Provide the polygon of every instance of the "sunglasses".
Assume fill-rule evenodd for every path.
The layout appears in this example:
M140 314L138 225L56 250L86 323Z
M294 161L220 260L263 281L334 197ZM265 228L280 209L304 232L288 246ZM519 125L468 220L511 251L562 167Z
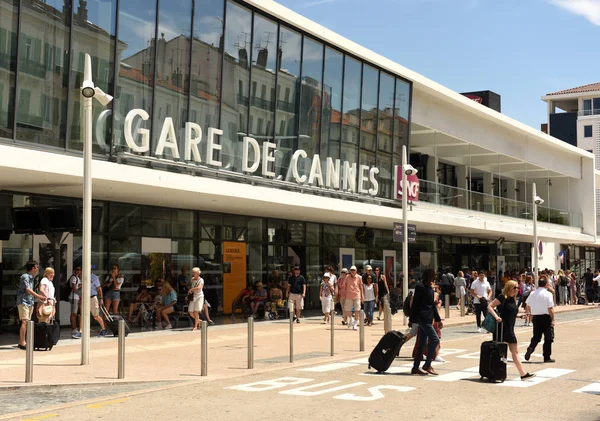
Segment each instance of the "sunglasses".
M518 287L514 287L513 290L518 290L519 288Z

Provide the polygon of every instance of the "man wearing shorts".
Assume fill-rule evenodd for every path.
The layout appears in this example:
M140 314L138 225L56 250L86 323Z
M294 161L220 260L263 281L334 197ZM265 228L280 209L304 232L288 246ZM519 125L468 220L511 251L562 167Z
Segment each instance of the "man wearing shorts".
M357 322L359 319L359 314L361 307L361 303L364 302L364 290L361 276L357 274L357 269L355 265L350 268L350 275L347 276L345 282L345 300L344 309L347 315L348 321L348 328L352 327L355 330L357 330ZM353 310L354 312L354 322L351 324L351 319Z
M286 296L288 300L294 303L294 312L295 310L294 320L298 323L300 323L300 315L302 308L304 298L306 293L306 281L304 277L300 274L300 268L296 266L293 271L293 275L289 278L287 287Z
M104 321L100 315L100 305L103 305L103 294L101 285L98 276L92 273L90 280L91 284L90 289L90 312L92 316L99 324L101 328L98 337L105 337L109 331L106 330ZM81 315L80 317L80 328L81 326Z
M77 315L80 309L80 302L82 284L81 281L82 270L81 267L75 267L73 274L69 279L69 286L71 287L71 291L69 297L71 305L71 312L70 319L72 330L72 338L77 339L81 338L81 333L77 329Z
M25 350L26 348L26 339L27 323L31 318L34 308L34 297L41 301L45 301L47 297L43 294L38 294L32 290L34 290L34 277L38 274L39 270L37 262L33 261L28 261L26 264L26 272L21 276L17 294L17 303L19 318L21 321L20 334L18 348Z

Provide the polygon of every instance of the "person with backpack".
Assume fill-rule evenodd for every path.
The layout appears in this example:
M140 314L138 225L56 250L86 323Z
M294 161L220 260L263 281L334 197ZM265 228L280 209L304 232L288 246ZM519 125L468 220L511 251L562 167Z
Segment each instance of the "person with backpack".
M68 279L67 284L64 289L64 290L69 292L68 299L71 305L71 310L70 319L72 331L72 338L77 339L81 338L81 334L77 328L77 316L80 310L82 286L81 278L82 272L81 267L77 266L74 270L72 275Z
M450 269L441 275L440 283L441 295L442 302L445 302L445 295L451 296L454 286L455 279L453 274L452 274Z
M455 294L458 300L456 308L459 310L462 302L465 298L466 292L466 281L463 271L458 271L457 276L454 282L455 290Z
M34 291L34 277L38 275L39 271L39 267L37 261L28 261L25 266L26 272L21 276L17 293L17 305L19 316L21 323L19 334L19 339L18 348L26 351L26 340L27 322L31 319L34 309L34 297L41 301L45 301L47 298L43 293L39 294Z
M559 293L560 300L559 300L561 305L568 305L569 303L568 299L569 279L565 274L563 270L562 269L558 271L559 284L560 294Z

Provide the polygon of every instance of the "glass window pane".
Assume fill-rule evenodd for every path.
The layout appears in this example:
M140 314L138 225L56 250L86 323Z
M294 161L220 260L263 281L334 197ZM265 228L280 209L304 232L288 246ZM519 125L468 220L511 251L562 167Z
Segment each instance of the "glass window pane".
M203 290L204 290L205 300L209 301L212 307L211 312L222 312L223 287L222 278L222 249L221 242L209 241L200 241L199 246L198 266L201 270L201 275L205 282Z
M363 68L362 89L361 129L360 143L361 147L360 158L360 165L375 166L376 132L378 90L379 70L365 64Z
M252 54L252 79L250 95L250 105L251 115L249 131L250 135L257 140L260 146L264 140L272 141L274 130L275 88L276 54L277 24L260 16L255 13L254 24Z
M114 127L113 136L113 142L114 152L128 150L123 133L124 119L130 110L136 108L144 109L151 116L153 115L152 104L152 76L154 72L154 55L156 8L155 1L120 0L119 21L118 60L120 64L113 106L114 114L113 123ZM151 125L150 121L143 121L139 118L135 118L133 127L149 129ZM136 134L134 140L138 146L142 144L142 135Z
M83 114L81 88L83 80L84 64L84 53L90 54L92 63L92 77L94 84L107 93L113 95L114 87L114 58L116 19L116 0L89 0L85 2L79 2L73 20L72 54L73 56L70 95L71 119L69 123L71 128L70 137L67 142L67 149L83 151ZM102 106L98 101L92 100L94 122L93 153L108 155L110 151L110 141L109 137L112 121L112 102L106 106Z
M172 210L172 234L173 238L188 238L196 236L195 217L194 212L190 211L180 210Z
M321 118L321 99L323 59L323 45L306 37L304 39L302 66L302 90L301 97L300 130L299 149L305 150L309 158L318 153L319 153L319 133ZM320 156L323 161L327 156Z
M350 164L358 162L359 120L361 86L361 62L346 56L345 63L343 110L342 141L341 158L342 162L347 160Z
M209 127L219 128L219 101L221 94L220 89L222 51L223 47L223 22L224 2L212 0L195 0L194 33L192 49L191 90L191 100L189 121L195 122L201 126L205 136Z
M3 18L0 30L0 70L0 102L0 137L13 138L14 103L15 81L15 76L17 56L17 20L18 0L4 0L0 2L0 10Z
M228 0L227 5L225 36L225 56L223 74L223 104L221 112L221 127L224 133L220 138L222 146L221 157L223 168L234 171L241 170L242 138L247 132L249 85L249 73L252 26L252 15L250 11Z
M157 144L162 131L163 123L167 117L172 119L178 146L179 155L183 160L184 148L184 128L187 116L189 81L189 62L191 27L192 3L188 0L170 0L160 2L158 22L157 58L156 67L155 108L153 112L154 121L153 130L153 145ZM166 147L161 155L168 158L174 158L172 149ZM155 152L155 146L150 149Z
M18 100L17 109L17 139L30 142L59 147L65 147L68 90L67 89L69 58L68 50L71 19L71 3L63 0L47 0L41 8L38 2L21 2L22 12L21 32L19 38L20 43Z
M387 74L381 73L380 78L379 101L379 112L377 132L378 132L378 140L377 167L379 171L378 179L379 183L379 197L388 198L392 197L393 172L392 163L392 127L394 112L394 78Z
M171 237L171 209L166 209L150 207L144 207L142 210L142 235L149 237Z
M142 222L141 207L133 205L110 204L110 218L109 231L114 234L141 235L141 228Z
M300 60L302 38L300 34L281 26L279 40L278 86L277 97L277 124L275 136L277 145L276 162L275 160L276 174L289 181L291 180L291 173L288 169L293 152L298 149L297 125L299 94ZM300 162L299 169L303 168L304 162Z
M248 241L262 242L264 238L264 229L266 221L265 219L256 217L251 217L253 218L248 218Z
M410 85L406 82L396 78L396 90L394 110L394 161L393 165L401 165L402 151L402 146L406 145L408 149L408 122L410 106Z
M199 214L200 232L200 237L215 240L220 240L222 237L221 228L222 230L222 218L220 214L204 213Z
M341 122L342 90L343 55L336 50L326 47L325 50L325 60L324 79L323 119L320 148L320 155L327 156L336 159L340 157Z

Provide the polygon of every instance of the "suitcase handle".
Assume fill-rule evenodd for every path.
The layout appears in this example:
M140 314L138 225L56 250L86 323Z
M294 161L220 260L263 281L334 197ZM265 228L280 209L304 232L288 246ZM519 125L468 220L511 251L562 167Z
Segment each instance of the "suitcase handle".
M99 305L99 306L101 310L107 319L108 321L112 323L114 320L112 316L111 316L107 310L104 305L100 304Z

